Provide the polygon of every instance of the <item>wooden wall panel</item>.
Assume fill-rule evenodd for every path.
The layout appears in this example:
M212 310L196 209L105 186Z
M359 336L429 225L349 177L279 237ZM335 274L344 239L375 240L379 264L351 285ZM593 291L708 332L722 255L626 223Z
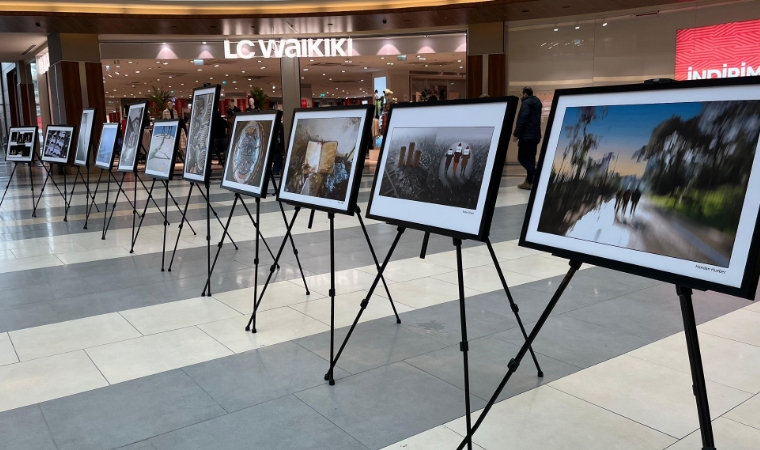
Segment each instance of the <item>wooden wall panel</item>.
M467 71L466 75L467 87L467 98L479 98L483 91L483 55L467 55Z
M80 80L79 63L71 61L62 61L57 64L61 70L62 80L61 92L58 95L62 94L66 110L66 125L79 127L83 107L82 98L82 93Z
M16 74L16 70L12 70L7 73L5 82L8 94L8 102L10 113L10 123L12 127L20 126L18 110L18 99L16 87L17 87Z
M487 88L488 95L493 97L506 95L507 91L507 61L506 54L492 54L488 55L488 90Z
M87 88L88 107L97 108L92 141L96 147L100 139L100 135L102 130L102 124L106 121L105 98L103 79L102 65L99 63L86 62L85 65ZM95 152L91 152L90 157L91 163L94 163Z

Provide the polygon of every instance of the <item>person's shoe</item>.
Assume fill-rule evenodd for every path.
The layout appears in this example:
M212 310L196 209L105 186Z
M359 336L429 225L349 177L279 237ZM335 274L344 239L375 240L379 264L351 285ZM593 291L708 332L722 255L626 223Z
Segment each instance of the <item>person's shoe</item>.
M518 187L518 189L527 190L531 190L532 188L532 184L526 181L516 187Z

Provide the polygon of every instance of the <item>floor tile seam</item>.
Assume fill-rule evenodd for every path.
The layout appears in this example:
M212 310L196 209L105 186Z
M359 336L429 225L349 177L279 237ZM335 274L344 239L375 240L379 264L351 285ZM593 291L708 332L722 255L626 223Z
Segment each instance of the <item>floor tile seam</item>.
M341 427L341 426L333 421L328 417L324 415L319 411L314 408L297 395L297 393L291 393L292 396L317 414L322 417L328 422L356 441L360 445L364 448L368 450L373 450L364 444L360 439ZM298 392L303 392L306 390Z
M15 345L12 340L9 332L6 332L7 336L8 334L8 339L11 344L12 347L17 361L15 362L17 363L21 361L18 352L15 347ZM11 364L15 364L15 363L11 363Z
M195 328L201 331L202 333L221 345L223 347L231 352L231 355L226 355L229 356L240 354L245 352L237 352L233 350L217 339L212 336L204 330L198 325L193 326L188 328ZM226 356L220 357L215 357L204 362L212 361L218 359L225 357ZM213 323L215 322L209 322L206 324ZM188 367L190 366L184 366L181 368ZM228 318L222 320L230 320Z
M587 404L608 412L626 420L635 423L658 433L676 440L676 443L682 439L662 431L621 414L582 398L551 385L551 383L545 384L545 386L563 394L570 396ZM684 438L695 431L699 429L698 427L688 432L684 437Z
M404 363L413 368L421 371L426 374L431 376L436 379L462 392L461 393L463 397L465 393L464 389L459 387L448 381L441 378L434 374L427 371L422 368L417 366L407 360L420 356L423 356L433 352L427 352L422 354L399 361L400 363ZM484 399L470 391L470 396L487 403L489 399ZM445 347L434 351L444 350L448 348L454 347L458 347L459 344L456 345ZM374 369L370 369L359 373L367 372ZM461 368L462 372L465 369Z
M101 376L107 385L106 387L111 386L113 386L113 382L112 384L109 379L105 376L100 368L94 361L91 356L86 350L87 349L84 349L80 351L82 351L86 354L88 358L93 365L98 371ZM94 389L87 389L85 392L93 390Z
M50 438L57 450L61 448L55 438L55 436L50 427L48 420L45 413L44 408L42 408L43 403L47 402L42 402L32 405L37 408L38 408L41 414Z
M738 343L748 345L753 347L760 348L760 345L752 343L742 341L738 340L728 337L724 336L700 329L701 324L697 326L697 328L699 333L703 333L711 336L720 338L724 339ZM717 317L719 318L723 317L727 314L722 315L724 316Z
M178 369L180 371L209 398L209 399L220 407L225 413L225 414L215 417L220 417L231 414L231 413L236 411L229 411L218 401L202 386L184 369L186 369L193 366L198 364L193 364L194 365L182 367ZM197 363L202 364L204 363Z
M729 417L725 417L728 412L724 414L711 421L711 422L715 422L718 418L722 418L726 420L729 420L737 424L748 427L754 430L760 431L760 428L757 427L740 421L736 419L733 419Z
M691 376L691 370L684 370L665 365L658 362L653 361L630 354L633 352L629 352L624 354L620 355L621 356L625 355L646 363L655 365L666 369L673 370L677 372ZM734 390L738 391L743 392L752 396L756 395L758 392L747 391L747 390L726 384L719 381L713 380L706 377L706 381L712 383ZM679 333L674 334L667 338L674 336Z

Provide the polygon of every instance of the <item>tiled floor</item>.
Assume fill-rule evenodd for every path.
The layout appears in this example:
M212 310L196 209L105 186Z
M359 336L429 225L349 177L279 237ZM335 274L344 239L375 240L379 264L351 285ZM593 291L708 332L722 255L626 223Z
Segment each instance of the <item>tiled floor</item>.
M122 193L105 241L102 236L105 183L98 193L98 207L83 230L87 208L84 190L76 191L65 223L63 201L56 191L45 190L36 219L32 218L27 169L21 170L0 209L0 444L2 449L262 449L454 449L464 435L464 401L456 263L451 239L432 236L425 261L418 258L422 233L407 230L384 276L402 323L397 325L385 287L379 283L335 370L335 387L322 380L328 366L330 335L328 220L318 213L310 230L302 211L293 230L309 295L289 243L260 305L255 334L244 331L252 307L255 278L254 230L244 208L236 208L230 231L238 250L226 239L211 280L212 296L200 296L207 279L205 204L196 190L190 199L189 220L178 239L179 211L170 206L166 267L176 240L178 249L170 272L161 272L164 221L156 208L149 208L132 255L132 212ZM526 358L474 439L476 449L684 449L701 447L678 301L672 286L595 267L585 267L575 277L533 346L545 376L538 379L532 360ZM760 306L712 293L696 293L694 298L717 445L721 449L760 449ZM485 245L466 241L463 252L472 408L482 409L523 340ZM516 246L528 193L516 189L519 178L503 178L492 229L493 246L527 328L531 329L568 266L566 261ZM377 271L355 216L336 216L336 344L342 342ZM277 203L271 197L261 202L261 232L275 253L286 229ZM381 259L395 237L395 227L365 219L371 241ZM223 221L230 212L233 195L212 186L211 201ZM272 259L262 242L257 293L269 275ZM190 186L180 180L169 185L178 203L184 206ZM212 217L212 252L221 238L221 225ZM367 203L370 178L363 178L359 204ZM148 195L139 187L136 206L143 208ZM130 176L123 186L132 200L134 183ZM35 185L44 172L34 169ZM111 182L110 202L118 190Z

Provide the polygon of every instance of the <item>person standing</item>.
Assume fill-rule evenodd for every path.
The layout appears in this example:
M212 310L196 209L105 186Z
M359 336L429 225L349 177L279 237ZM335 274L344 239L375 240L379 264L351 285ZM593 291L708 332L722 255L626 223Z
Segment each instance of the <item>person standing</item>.
M536 169L536 158L538 145L541 139L541 120L542 104L540 100L534 96L532 88L528 87L523 87L521 98L522 103L513 135L514 142L518 142L518 160L522 166L526 169L527 174L524 182L517 187L520 189L531 190Z
M457 167L461 158L462 154L462 145L463 144L459 143L454 153L453 164L453 174L456 175L457 173Z
M471 152L470 153L470 148L468 145L464 150L462 155L461 164L460 176L464 177L466 168L467 167Z
M255 100L253 97L249 97L248 100L248 106L245 111L246 112L258 112L261 110L255 106Z
M445 173L447 174L452 161L454 155L454 151L453 147L450 147L447 152L445 158Z

